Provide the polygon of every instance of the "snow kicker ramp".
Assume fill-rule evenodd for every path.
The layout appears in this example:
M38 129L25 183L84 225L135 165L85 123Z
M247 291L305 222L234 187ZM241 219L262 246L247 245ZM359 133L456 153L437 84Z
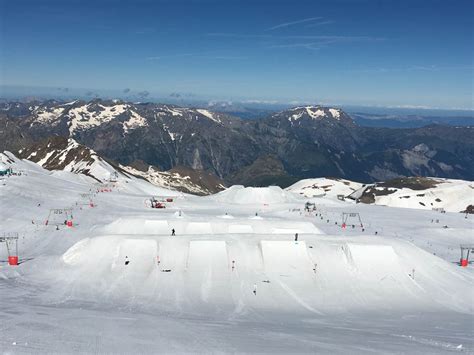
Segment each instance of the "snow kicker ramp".
M312 305L312 294L316 285L316 281L313 264L308 253L305 241L296 241L267 240L260 243L262 253L265 272L269 279L267 285L272 287L261 287L263 291L277 303L288 303L293 307L296 305L310 312L319 313Z
M232 298L230 290L230 276L228 255L225 241L207 240L200 240L198 241L190 241L188 258L186 267L187 275L187 283L189 286L189 292L193 293L206 303L213 303L211 302L223 303Z
M185 234L214 234L211 225L211 223L207 222L190 222L186 224L185 229Z
M336 240L325 237L296 241L279 239L259 240L252 238L233 238L212 240L202 237L145 237L105 236L96 238L87 238L77 243L62 256L61 263L51 271L61 280L58 294L67 297L111 299L144 304L169 310L209 312L219 309L237 313L260 309L307 313L322 313L335 312L408 309L417 310L437 307L474 312L472 302L474 279L472 274L420 249L409 243L391 239L369 237L349 238Z
M233 234L241 234L239 233L246 234L250 234L254 233L254 230L252 226L248 224L230 224L228 227L228 233Z
M274 273L286 275L295 275L303 277L312 270L312 264L309 258L305 241L296 242L292 241L261 241L261 247L266 273Z
M169 235L171 232L171 228L169 225L167 220L153 220L137 218L121 218L101 228L103 232L109 234L154 234Z
M294 202L298 200L298 196L283 190L279 186L261 187L245 187L241 185L235 185L227 189L209 197L209 198L223 203L244 204L276 204L281 203Z
M174 228L177 235L181 236L186 235L203 235L226 234L284 234L292 236L296 233L301 234L323 234L313 223L309 222L289 221L258 219L234 219L231 221L224 221L220 218L216 218L209 221L190 220L185 218L164 220L140 218L121 218L101 228L102 233L113 235L144 235L169 236Z
M76 286L72 289L79 295L90 293L99 292L106 297L122 299L133 298L138 294L142 296L150 291L141 286L147 283L156 271L158 248L156 240L112 237L87 238L77 243L62 256L62 260L69 268L68 283L74 282Z

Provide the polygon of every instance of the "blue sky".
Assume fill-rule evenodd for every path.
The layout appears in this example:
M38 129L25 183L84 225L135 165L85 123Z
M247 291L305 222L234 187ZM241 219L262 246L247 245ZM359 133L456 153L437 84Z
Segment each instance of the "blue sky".
M96 1L1 0L1 33L0 60L2 85L7 86L81 88L92 90L114 90L119 93L128 88L130 92L147 91L153 96L165 97L175 92L206 99L253 100L286 102L301 101L328 103L391 106L417 106L473 109L473 1L390 0L272 1L179 1Z

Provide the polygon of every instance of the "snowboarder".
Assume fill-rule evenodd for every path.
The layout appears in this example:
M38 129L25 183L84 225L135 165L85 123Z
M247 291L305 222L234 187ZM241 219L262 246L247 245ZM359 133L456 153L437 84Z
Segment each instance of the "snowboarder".
M130 261L129 260L127 255L125 258L125 263L123 263L127 266L128 265Z
M172 232L171 235L171 236L175 236L175 229L173 228L171 232Z
M298 233L295 233L295 242L299 241L298 240Z

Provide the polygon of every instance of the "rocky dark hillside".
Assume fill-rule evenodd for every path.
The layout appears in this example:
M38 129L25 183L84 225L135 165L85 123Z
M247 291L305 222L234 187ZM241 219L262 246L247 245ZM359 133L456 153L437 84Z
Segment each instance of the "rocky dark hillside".
M227 114L163 104L95 100L64 103L54 101L23 103L0 103L0 149L17 150L51 136L71 138L92 149L105 158L127 166L139 161L163 171L178 167L185 167L212 174L228 183L244 183L250 185L270 184L274 183L285 186L300 178L332 176L367 182L414 175L474 179L474 129L467 127L431 126L413 129L397 129L360 127L341 109L316 106L299 107L280 112L258 120L242 120Z
M211 173L186 167L176 167L168 171L161 171L155 167L140 161L134 162L133 166L125 166L109 160L104 159L91 149L77 142L73 139L59 136L54 136L23 148L16 152L17 156L37 163L47 170L62 170L88 176L100 182L107 182L119 176L127 178L134 177L144 179L157 186L175 189L184 192L199 195L206 195L218 192L225 188L224 182Z

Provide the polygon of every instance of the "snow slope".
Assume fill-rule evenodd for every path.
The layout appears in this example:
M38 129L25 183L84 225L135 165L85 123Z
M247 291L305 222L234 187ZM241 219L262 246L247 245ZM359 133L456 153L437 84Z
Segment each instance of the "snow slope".
M435 186L423 188L412 188L408 185L407 187L391 186L390 182L370 186L358 196L363 203L365 198L377 205L381 205L395 207L422 209L443 209L450 212L460 212L465 210L470 205L474 205L474 182L468 181L451 179L429 178L423 178L423 180L428 180ZM358 190L355 194L359 194Z
M89 177L68 172L52 173L33 163L5 154L0 161L26 173L5 178L5 186L0 186L1 231L19 233L20 266L8 266L4 245L0 245L0 316L3 324L0 336L0 347L4 352L23 353L77 352L174 353L192 352L375 353L444 353L448 351L473 352L472 324L474 312L474 269L471 263L466 269L459 266L459 244L472 243L473 216L427 210L413 210L361 204L325 197L317 199L316 212L304 212L305 198L277 188L248 189L235 187L209 197L191 196L156 187L140 179L121 179L113 184L101 184ZM44 225L50 209L72 208L74 227ZM360 213L364 227L340 229L341 212ZM149 208L144 202L150 195L175 197L161 210ZM82 203L84 194L90 194L94 207ZM431 223L432 218L440 218L440 223ZM172 228L176 230L176 236L170 236Z
M384 206L430 210L435 209L443 209L450 212L457 212L464 211L470 205L474 205L474 183L470 181L435 178L418 178L427 183L426 187L415 185L416 178L410 178L410 182L403 187L403 179L396 180L373 184L363 184L343 179L323 178L301 180L284 190L309 198L322 197L330 199L336 199L340 195L365 203Z
M210 197L209 198L215 201L239 204L273 204L297 201L297 197L283 190L279 186L261 187L245 187L241 185L235 185Z
M447 211L454 212L465 210L468 205L474 204L474 183L460 180L445 179L435 188L423 190L422 192L409 189L400 189L392 194L385 196L380 196L376 198L376 204L383 205L387 205L395 207L404 207L425 209L438 208L443 208Z
M308 198L315 197L322 197L335 198L339 195L347 196L351 194L362 187L363 184L343 179L329 178L317 178L313 179L304 179L299 181L284 190L296 193Z

